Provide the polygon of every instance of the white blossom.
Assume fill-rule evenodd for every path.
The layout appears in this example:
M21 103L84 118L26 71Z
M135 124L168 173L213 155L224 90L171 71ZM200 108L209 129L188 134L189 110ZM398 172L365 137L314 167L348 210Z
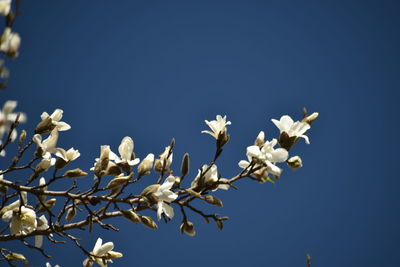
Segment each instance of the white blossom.
M42 171L40 172L46 171L52 166L54 166L56 159L51 157L51 156L50 152L46 152L42 157L42 159L38 164L35 169L38 171Z
M4 103L3 107L0 111L0 139L2 139L4 135L9 133L11 124L16 120L18 113L13 113L13 111L16 107L17 105L17 101L13 101L9 100ZM19 112L20 116L19 117L19 122L22 123L26 122L26 115L23 113ZM16 139L17 135L17 130L16 132L15 128L11 134L11 140L13 141Z
M221 115L217 115L216 118L216 120L212 120L212 121L205 120L205 123L209 126L212 131L205 130L200 133L205 133L209 134L215 138L216 139L218 139L219 134L222 132L222 133L226 132L227 129L226 128L227 125L231 125L231 123L230 121L226 121L226 116L222 117Z
M55 155L62 159L66 162L68 162L72 161L76 159L80 156L80 154L79 150L75 150L74 148L70 148L69 150L65 151L65 150L61 148L57 148L56 151Z
M175 200L178 196L178 195L170 190L174 184L175 182L175 177L171 175L164 181L164 183L163 184L159 186L157 190L154 194L158 198L157 209L157 216L159 221L163 212L168 218L172 219L174 215L174 211L172 207L168 204Z
M21 39L18 33L12 32L10 27L5 27L4 31L0 38L0 51L2 51L8 54L13 57L17 57L18 55L18 51L21 41Z
M35 230L37 226L36 215L35 211L33 209L22 206L21 207L21 208L18 206L14 208L5 212L2 217L3 221L7 222L11 220L10 225L11 234L14 235L21 235L27 234Z
M276 163L285 162L288 157L288 151L282 148L273 149L277 142L276 138L270 141L266 141L262 147L254 145L247 147L247 151L246 156L247 154L248 161L242 160L239 162L239 166L244 169L248 167L252 161L256 161L255 162L254 168L262 167L266 167L267 173L265 173L265 170L262 170L262 174L267 176L269 172L270 173L279 177L282 171L282 170L274 164ZM261 174L261 171L258 173Z
M58 132L57 128L56 128L52 130L50 134L46 139L42 141L42 136L39 134L35 134L33 138L33 140L42 151L44 156L47 152L52 153L56 153L57 149L56 147L57 145L59 135Z
M5 16L7 16L9 13L11 9L11 0L0 0L0 15Z
M115 247L114 246L113 242L108 242L103 244L101 238L98 238L95 244L93 251L91 253L96 257L90 257L86 259L83 263L83 266L92 266L94 262L98 263L101 267L107 267L107 262L111 262L112 264L112 259L117 258L123 257L122 253L113 251L111 250Z
M120 156L120 158L116 157L115 162L116 164L125 163L129 165L129 166L133 166L138 164L140 160L139 158L133 159L132 159L134 155L133 156L134 143L131 137L127 136L122 139L122 140L120 145L118 149Z
M38 218L37 219L37 226L36 230L45 230L49 228L48 221L45 216L46 215L43 215ZM36 235L35 238L35 246L40 248L42 246L43 242L43 236L41 235Z
M46 262L46 266L44 267L52 267L50 263L48 262ZM54 267L60 267L57 263Z
M217 167L214 163L209 169L209 165L204 164L202 167L198 172L198 173L194 180L192 181L191 186L193 188L198 186L198 183L201 175L202 175L203 183L207 184L208 183L215 183L219 181L224 183L219 184L217 188L212 191L214 191L218 189L228 190L229 188L228 179L223 178L219 178Z
M70 125L64 122L60 121L62 118L63 114L63 110L59 109L55 109L53 113L50 116L47 112L43 112L41 115L42 122L48 118L52 119L51 120L51 124L53 124L58 131L65 131L70 129L71 127Z
M305 135L304 134L309 128L310 130L310 126L308 123L299 121L294 122L292 118L287 115L285 115L281 117L279 121L275 119L272 119L272 121L280 131L280 133L286 132L287 133L289 137L294 137L292 136L304 138L306 143L309 144L309 138Z

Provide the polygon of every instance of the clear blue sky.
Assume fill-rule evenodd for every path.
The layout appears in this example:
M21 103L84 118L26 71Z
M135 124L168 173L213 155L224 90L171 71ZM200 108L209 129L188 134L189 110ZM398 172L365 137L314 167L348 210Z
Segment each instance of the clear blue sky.
M114 266L259 266L305 266L305 253L311 253L314 267L400 266L399 245L399 185L397 150L400 46L399 31L400 20L398 1L80 1L21 1L21 14L14 27L22 36L20 58L8 64L11 71L10 88L1 94L1 100L18 99L19 109L27 112L29 121L25 126L31 133L42 111L51 111L58 107L65 110L64 120L72 125L72 129L61 134L60 146L78 148L82 154L76 166L89 170L102 144L111 144L115 152L122 137L129 135L134 139L136 154L142 159L148 152L159 154L174 136L176 140L175 169L179 169L181 156L188 151L191 156L192 176L196 175L196 169L211 159L214 146L210 137L199 133L205 128L204 119L213 119L216 114L228 115L233 124L229 129L231 140L218 165L223 177L230 177L238 172L237 162L245 157L245 147L251 144L260 130L264 130L269 138L277 136L277 130L269 120L287 113L299 119L302 106L321 114L309 133L311 146L300 142L294 152L303 158L304 167L296 172L286 169L276 185L245 182L239 184L240 191L217 192L225 205L223 209L206 207L208 211L217 211L230 217L222 232L213 225L207 225L195 214L190 215L199 235L193 238L179 234L180 214L169 224L160 223L160 230L154 231L119 220L113 222L123 230L119 233L99 231L91 234L82 234L84 244L91 249L99 236L116 244L115 250L124 252L124 258L115 261ZM84 258L83 254L71 245L64 246L45 243L44 247L56 258L50 262L66 266L78 266ZM33 252L30 258L35 266L44 266L45 259ZM153 183L156 179L148 177L134 192L138 193L143 185Z

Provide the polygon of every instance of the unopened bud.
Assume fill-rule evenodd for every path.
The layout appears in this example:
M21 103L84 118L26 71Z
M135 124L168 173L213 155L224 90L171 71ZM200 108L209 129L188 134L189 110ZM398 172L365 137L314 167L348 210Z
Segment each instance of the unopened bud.
M78 168L76 169L74 169L66 171L66 172L62 175L67 177L74 178L83 177L88 175L89 174L85 172Z
M106 189L114 190L115 189L121 187L127 183L132 176L132 172L130 175L126 176L121 175L114 178L114 179L110 181L106 187Z
M129 220L135 223L139 223L142 222L142 221L139 215L136 213L130 210L121 210L123 216Z
M52 119L51 117L47 117L47 118L43 120L36 126L35 133L38 134L42 134L51 132L55 127L55 126L52 121Z
M145 199L146 200L151 203L155 203L158 202L158 199L154 194L158 189L161 186L158 184L154 184L147 187L142 191L141 196L143 196Z
M257 137L254 144L257 146L261 147L262 146L265 144L265 135L264 131L260 131L260 132Z
M189 154L187 153L185 153L183 157L181 167L181 171L182 177L184 177L188 174L190 167L190 163Z
M150 174L150 171L153 166L154 160L154 154L151 153L147 155L145 159L139 164L138 168L138 172L139 176L144 176Z
M153 219L147 216L142 216L141 219L144 225L149 228L152 229L156 229L158 228L157 224L153 221Z
M65 219L68 221L72 221L76 215L76 209L73 207L72 207L68 209Z
M302 163L302 161L300 157L298 156L294 156L287 160L287 162L288 166L294 170L295 170L303 166Z
M13 253L8 254L5 256L6 260L11 261L25 261L26 259L23 254L17 253L11 252Z
M218 198L214 196L210 195L208 195L204 197L204 200L210 204L213 205L220 207L223 207L223 205L222 201Z
M38 212L46 212L46 211L51 209L55 206L56 200L56 198L53 198L48 200L44 203L44 207L42 206L39 210Z
M318 112L316 112L312 113L311 115L309 115L302 120L302 121L307 123L310 124L317 118L319 114Z
M23 140L25 140L27 136L27 132L24 130L22 130L20 135L19 138L19 142L21 143L25 141Z
M180 230L182 234L184 233L190 236L195 236L196 234L193 223L189 221L185 221L181 224L180 229Z

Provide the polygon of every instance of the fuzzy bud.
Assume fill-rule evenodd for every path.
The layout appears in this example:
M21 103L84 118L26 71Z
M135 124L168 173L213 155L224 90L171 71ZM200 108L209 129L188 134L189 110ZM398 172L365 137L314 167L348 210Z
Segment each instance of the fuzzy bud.
M68 222L73 220L76 215L76 209L73 207L69 208L68 210L65 218Z
M73 178L83 177L88 175L89 174L85 172L78 168L76 169L74 169L66 171L63 175L63 176Z
M182 177L184 177L188 174L190 167L190 163L189 154L187 153L185 153L183 157L181 167L181 171Z
M138 168L138 172L139 176L145 176L151 173L150 172L150 171L153 166L154 160L154 154L151 153L147 155L145 159L139 164Z
M303 166L302 164L302 160L301 159L299 156L294 156L287 160L288 167L289 166L291 169L295 170Z
M135 223L141 223L142 221L139 215L131 210L121 210L123 216L129 220Z
M152 229L156 229L158 228L157 224L153 221L153 219L147 216L142 216L141 219L144 225L149 228Z
M210 195L208 195L204 197L204 200L208 203L212 205L218 206L219 207L223 207L223 205L222 201L218 198L214 196Z
M195 231L193 223L189 221L185 221L181 223L180 230L182 234L184 233L190 236L194 236L196 235L196 231Z

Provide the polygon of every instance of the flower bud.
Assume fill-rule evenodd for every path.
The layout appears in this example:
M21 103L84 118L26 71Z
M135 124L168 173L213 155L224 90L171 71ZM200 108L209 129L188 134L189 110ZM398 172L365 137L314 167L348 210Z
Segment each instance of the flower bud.
M38 134L42 134L51 132L55 127L55 125L54 125L51 117L49 116L43 120L36 126L35 133Z
M73 220L76 215L76 209L73 207L69 208L68 210L65 218L68 222Z
M56 200L56 198L53 198L48 200L44 203L44 207L42 206L39 210L38 212L46 212L46 211L51 209L55 206Z
M222 201L218 198L214 196L210 195L208 195L204 197L204 200L210 204L213 205L220 207L223 207L223 205Z
M265 135L264 131L260 131L260 132L257 137L254 144L257 146L261 147L262 146L265 144Z
M85 172L78 168L76 169L74 169L66 171L63 175L63 176L73 178L83 177L88 175L89 174Z
M294 156L287 160L287 162L288 166L294 170L295 170L303 166L302 163L302 161L300 157L298 156Z
M158 228L157 224L153 221L153 219L147 216L142 216L141 219L144 225L149 228L152 229L156 229Z
M19 138L19 142L21 143L25 141L23 140L25 140L27 136L27 132L24 130L22 130L20 135Z
M187 153L185 153L182 160L181 171L182 177L184 177L188 174L190 167L190 163L189 154Z
M185 221L181 224L180 229L180 230L182 234L184 233L190 236L195 236L196 234L193 223L189 221Z
M106 189L114 190L123 186L128 183L129 180L132 176L132 172L130 175L126 176L120 175L111 180L106 187Z
M307 123L311 125L311 124L319 115L319 113L317 112L312 113L311 115L309 115L302 120L302 121Z
M138 223L142 222L142 221L139 215L131 210L121 210L123 216L129 220L135 223Z
M161 186L158 184L154 184L147 187L142 191L141 196L144 197L145 200L150 203L154 203L158 202L158 199L154 194L158 189Z
M12 253L6 255L5 258L9 261L26 261L26 259L23 254L16 253L12 252Z
M147 155L145 159L139 164L138 168L138 172L139 176L144 176L150 174L150 171L153 166L154 160L154 154L151 153Z

